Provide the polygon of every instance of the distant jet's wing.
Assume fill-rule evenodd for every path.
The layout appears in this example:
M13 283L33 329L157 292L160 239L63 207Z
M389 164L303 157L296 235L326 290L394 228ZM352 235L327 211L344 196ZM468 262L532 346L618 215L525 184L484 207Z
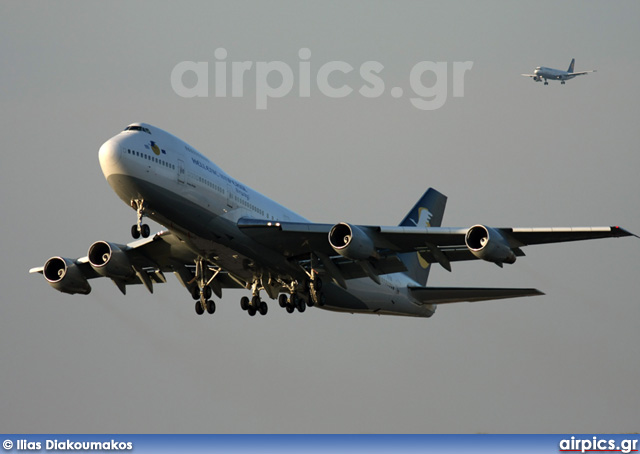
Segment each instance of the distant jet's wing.
M427 262L438 263L450 271L449 262L477 259L466 245L465 238L470 228L378 226L356 226L361 234L365 235L373 244L376 254L382 257L409 252L419 252ZM276 222L244 218L238 221L239 228L246 234L258 242L291 258L304 258L315 252L328 256L336 256L337 252L330 244L328 237L333 225L327 224ZM528 245L574 241L603 238L631 236L631 233L619 227L599 227L565 228L495 228L516 256L524 255L520 248Z
M534 74L521 74L521 76L532 77L536 77L536 75Z
M422 304L443 304L463 302L474 302L501 299L543 295L545 294L536 289L526 288L460 288L438 287L413 287L409 287L412 296Z
M598 72L595 70L587 70L589 71L574 72L566 74L568 76L574 76L583 75L594 72Z

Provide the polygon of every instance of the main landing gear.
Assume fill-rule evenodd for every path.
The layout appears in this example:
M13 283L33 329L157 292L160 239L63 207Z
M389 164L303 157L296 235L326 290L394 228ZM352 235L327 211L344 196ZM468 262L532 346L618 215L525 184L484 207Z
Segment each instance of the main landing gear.
M251 316L255 316L258 312L262 315L266 315L268 311L268 307L267 303L261 300L259 295L254 295L251 299L245 296L241 298L240 303L242 310L246 311ZM280 294L278 300L280 307L285 308L288 313L293 313L296 309L301 313L306 310L307 304L303 298L294 293L290 298L287 294ZM308 306L314 306L310 299Z
M137 212L137 223L131 227L131 233L133 238L137 240L141 236L145 238L149 237L150 233L150 229L148 225L142 223L142 219L145 214L145 210L147 206L146 202L143 200L135 199L131 201L131 205Z
M295 281L287 284L282 283L289 293L281 293L278 297L279 306L285 309L290 315L296 311L304 313L307 307L312 307L316 305L321 306L325 305L326 299L322 290L322 280L316 275L312 275L310 281L305 285L298 285ZM245 296L241 298L240 303L241 309L245 311L251 316L255 316L258 312L262 315L266 315L268 311L268 307L267 303L261 300L259 292L259 284L260 280L256 279L251 286L253 295L251 298Z
M195 310L198 315L202 315L205 311L210 314L215 313L216 307L215 302L210 299L212 295L212 289L207 285L201 287L199 283L199 287L194 287L192 294L193 299L196 300L195 305Z
M305 312L307 305L304 299L300 297L294 293L290 297L285 294L280 294L278 299L280 307L285 308L287 313L291 314L295 312L296 309L301 313ZM309 306L313 306L311 300L309 300Z
M297 310L301 313L305 312L307 306L312 307L316 305L320 306L324 306L326 301L325 294L321 291L322 287L322 280L316 275L312 275L312 279L309 282L308 289L303 296L292 290L290 297L285 294L280 294L278 300L280 307L285 308L288 313L291 314Z
M212 274L204 259L200 257L196 261L196 275L194 279L197 283L197 287L193 287L192 296L196 301L195 306L195 310L198 315L202 315L205 311L211 314L215 313L216 307L215 302L211 298L213 293L210 285L213 281L220 271L220 269L218 269Z
M259 292L259 279L255 278L252 284L252 291L253 295L251 299L245 296L241 298L240 304L242 309L248 313L252 317L259 313L262 315L266 315L268 311L268 307L267 303L261 300Z
M323 283L320 277L314 272L312 272L312 279L310 280L309 291L309 305L311 306L316 305L320 306L324 306L326 302L326 297L322 291Z
M261 300L259 294L255 294L251 299L245 296L241 298L240 303L242 309L247 312L251 316L255 316L257 312L261 315L266 315L268 311L268 307L267 303Z
M310 272L309 279L300 283L294 280L285 282L281 280L265 282L258 276L254 277L253 282L246 288L251 288L252 298L245 296L241 298L240 303L241 309L253 317L257 314L266 315L269 309L267 303L261 299L260 292L263 288L273 300L277 297L279 305L291 314L297 311L301 313L305 312L307 307L324 306L326 301L325 295L322 291L323 285L322 281L316 273ZM202 257L198 257L195 261L195 276L190 280L183 278L183 282L190 290L195 303L195 311L199 316L207 312L212 315L216 309L215 303L211 298L214 292L220 298L222 294L220 283L214 280L223 269L210 264ZM278 292L287 292L278 294Z

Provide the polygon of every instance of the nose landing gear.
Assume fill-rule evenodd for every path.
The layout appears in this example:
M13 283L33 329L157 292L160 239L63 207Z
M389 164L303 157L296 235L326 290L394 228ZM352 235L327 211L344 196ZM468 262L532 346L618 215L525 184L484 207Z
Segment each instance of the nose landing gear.
M137 223L131 227L131 233L133 238L137 240L141 236L145 238L149 237L150 233L150 229L148 225L142 223L142 219L145 214L145 210L147 206L146 202L143 200L135 199L131 201L131 205L137 212Z

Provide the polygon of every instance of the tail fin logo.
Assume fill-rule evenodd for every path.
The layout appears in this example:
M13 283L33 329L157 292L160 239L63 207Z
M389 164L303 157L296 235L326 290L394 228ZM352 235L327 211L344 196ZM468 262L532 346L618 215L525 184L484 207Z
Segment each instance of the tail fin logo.
M412 220L417 227L430 227L430 222L433 215L427 208L420 207L419 212L418 221L416 221Z

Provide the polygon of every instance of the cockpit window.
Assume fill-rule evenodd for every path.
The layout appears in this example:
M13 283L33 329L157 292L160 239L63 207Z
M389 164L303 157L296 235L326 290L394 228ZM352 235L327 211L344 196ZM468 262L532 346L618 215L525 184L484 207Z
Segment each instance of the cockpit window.
M125 128L124 131L141 131L151 135L151 131L148 128L135 125L130 125Z

